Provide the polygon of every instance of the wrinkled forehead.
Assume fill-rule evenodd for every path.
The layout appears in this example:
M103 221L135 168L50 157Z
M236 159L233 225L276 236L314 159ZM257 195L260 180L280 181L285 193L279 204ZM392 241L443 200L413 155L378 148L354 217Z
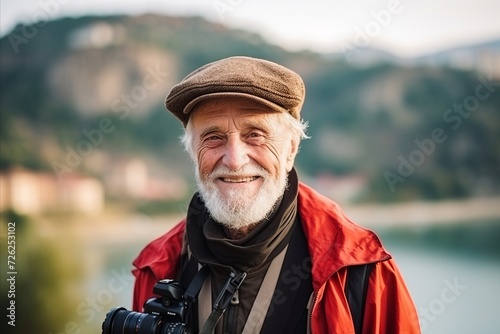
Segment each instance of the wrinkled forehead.
M278 112L259 102L239 97L232 97L228 98L223 98L204 101L197 105L192 114L189 120L192 126L200 126L207 125L207 123L230 121L241 123L263 123L276 122L280 124L279 117L282 113Z

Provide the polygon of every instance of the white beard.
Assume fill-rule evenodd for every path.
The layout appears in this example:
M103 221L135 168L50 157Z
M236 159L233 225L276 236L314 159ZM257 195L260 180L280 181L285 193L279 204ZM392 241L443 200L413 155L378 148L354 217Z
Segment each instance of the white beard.
M250 226L266 218L273 211L274 207L278 201L283 195L287 184L287 173L285 168L281 169L277 180L272 179L267 171L255 164L249 164L235 172L230 170L223 166L219 166L209 175L203 179L199 174L199 169L196 165L196 180L200 194L213 219L225 226L234 229ZM250 196L243 190L234 190L230 191L227 197L221 194L215 184L215 180L222 176L243 176L245 175L256 175L262 177L263 181L261 188L255 196Z

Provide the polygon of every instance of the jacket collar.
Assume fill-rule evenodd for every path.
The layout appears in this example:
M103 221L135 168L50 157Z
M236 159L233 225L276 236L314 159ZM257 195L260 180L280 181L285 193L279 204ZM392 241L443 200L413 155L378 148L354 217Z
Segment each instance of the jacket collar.
M346 266L378 262L391 258L390 254L386 251L377 235L373 232L358 225L350 220L336 203L313 190L303 183L299 183L298 204L298 210L307 240L313 266L312 267L313 285L315 292L332 275L341 268Z

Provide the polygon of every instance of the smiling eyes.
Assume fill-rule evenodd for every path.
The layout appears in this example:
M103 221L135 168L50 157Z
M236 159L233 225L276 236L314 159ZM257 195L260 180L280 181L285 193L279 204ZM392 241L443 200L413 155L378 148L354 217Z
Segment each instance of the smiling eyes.
M228 136L224 133L220 134L215 134L211 133L206 135L202 139L202 143L209 147L216 147L222 145L226 142ZM264 143L266 138L265 134L261 131L255 131L255 130L248 133L242 135L242 141L250 145L260 145Z

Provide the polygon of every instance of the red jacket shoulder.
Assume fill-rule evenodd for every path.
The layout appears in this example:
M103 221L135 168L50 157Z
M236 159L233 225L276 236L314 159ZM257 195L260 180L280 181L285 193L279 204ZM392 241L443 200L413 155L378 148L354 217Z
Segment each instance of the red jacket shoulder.
M168 277L175 274L174 267L170 264L178 262L182 249L183 238L186 222L184 219L166 233L148 244L139 254L133 262L133 265L140 270L149 267L155 276L160 279Z
M149 243L140 253L132 264L136 267L132 271L135 277L132 308L135 311L141 311L144 304L149 298L153 297L153 287L159 279L168 278L174 278L177 270L182 249L183 238L185 227L185 219L165 234Z

